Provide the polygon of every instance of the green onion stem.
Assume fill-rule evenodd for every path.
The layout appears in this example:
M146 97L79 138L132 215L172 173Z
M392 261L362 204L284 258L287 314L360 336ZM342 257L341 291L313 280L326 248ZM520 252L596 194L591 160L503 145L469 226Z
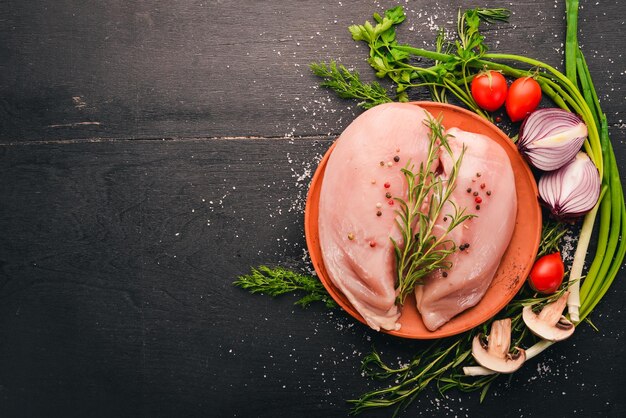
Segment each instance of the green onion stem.
M619 270L622 266L622 261L626 253L626 207L624 204L624 196L620 178L615 159L615 155L609 143L609 157L611 169L610 174L611 202L611 212L612 235L618 237L609 243L609 248L612 244L617 246L615 257L609 260L609 268L605 276L600 276L601 285L594 290L589 295L583 304L581 311L581 320L585 318L595 307L602 298L612 283ZM593 282L599 280L594 277Z
M597 276L600 269L605 259L605 255L607 250L607 244L610 230L611 222L610 223L612 205L609 187L605 185L602 190L600 207L599 212L600 219L598 237L598 245L596 249L596 255L591 265L588 270L587 279L581 284L580 291L581 304L584 304L591 289L594 282L593 278Z
M607 291L621 265L626 249L624 243L620 241L620 236L624 237L624 205L622 188L616 163L609 137L606 115L602 113L598 98L587 66L582 52L578 47L576 57L579 83L586 102L598 126L600 126L600 141L605 165L603 179L603 193L600 214L600 224L598 234L598 244L594 258L581 289L581 305L580 320L584 319L594 308Z
M578 242L570 272L569 285L568 289L570 293L568 297L568 312L571 320L575 323L579 323L579 309L581 304L580 299L580 277L581 279L585 259L590 241L597 212L600 205L599 201L590 212L585 216L579 237Z
M599 286L599 281L595 280L599 275L603 265L612 263L613 255L615 250L614 246L607 251L608 242L611 237L610 231L615 228L614 219L612 220L613 205L614 197L613 199L614 190L612 190L608 173L611 173L614 168L609 154L610 146L608 135L608 129L606 119L603 114L601 122L602 129L601 134L603 149L605 156L605 175L603 181L603 188L601 196L600 223L598 234L598 244L594 259L588 271L587 278L582 285L581 290L581 302L584 305L589 293Z
M544 82L553 88L558 95L570 105L574 112L578 114L582 114L583 110L580 103L578 102L556 82L550 78L543 75L538 75L537 80L539 83L540 81ZM550 98L553 99L553 97Z
M550 99L554 101L556 105L565 110L572 111L570 107L563 99L552 87L545 79L540 77L537 80L541 87L543 92L550 97Z
M579 0L570 0L566 2L566 31L565 54L565 73L568 78L575 86L577 78L577 60L578 44L577 40L578 22L578 12Z
M577 69L578 74L583 74L585 76L581 76L579 80L583 96L590 110L595 121L599 121L599 118L597 106L594 105L593 100L593 95L591 89L590 82L589 84L590 77L586 77L586 72L584 66L585 65L583 60L582 53L578 53L576 57Z
M600 106L600 102L595 89L583 52L579 48L578 53L578 57L582 62L583 76L578 75L581 79L584 78L589 87L589 90L591 94L591 99L594 104L595 109L595 113L598 117L603 113Z

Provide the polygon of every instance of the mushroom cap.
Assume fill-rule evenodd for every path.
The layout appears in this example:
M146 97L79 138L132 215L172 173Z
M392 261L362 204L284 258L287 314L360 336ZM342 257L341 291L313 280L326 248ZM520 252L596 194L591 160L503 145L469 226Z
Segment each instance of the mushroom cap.
M482 366L499 373L512 373L519 369L526 360L525 350L518 348L515 356L508 353L501 356L488 352L488 348L482 341L484 337L483 334L479 334L474 337L472 345L472 354L475 360Z
M534 334L543 339L555 342L563 340L567 338L573 334L575 330L574 324L562 315L558 317L557 321L547 321L532 310L532 306L524 306L522 313L522 317L524 322L530 331ZM548 305L542 309L548 309Z

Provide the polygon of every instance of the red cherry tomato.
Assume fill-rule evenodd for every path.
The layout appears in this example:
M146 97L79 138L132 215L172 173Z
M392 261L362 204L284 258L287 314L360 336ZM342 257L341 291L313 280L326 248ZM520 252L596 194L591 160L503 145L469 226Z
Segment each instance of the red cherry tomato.
M540 293L547 294L553 293L559 288L563 281L564 275L564 265L560 253L556 252L548 255L543 256L537 260L531 270L528 280L532 289Z
M507 96L507 84L503 75L497 71L489 70L491 71L482 72L475 77L471 83L471 90L472 96L478 105L481 108L492 112L500 108L504 103Z
M509 88L509 92L505 104L506 111L512 121L515 122L522 120L530 113L535 110L541 101L542 93L541 88L537 81L530 77L521 77L513 82Z

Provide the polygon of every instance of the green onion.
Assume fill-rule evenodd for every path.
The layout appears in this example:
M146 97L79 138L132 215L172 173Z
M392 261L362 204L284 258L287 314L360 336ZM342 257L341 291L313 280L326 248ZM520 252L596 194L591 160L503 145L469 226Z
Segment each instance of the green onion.
M578 21L578 0L570 0L566 2L566 31L565 54L565 72L568 79L575 85L577 81L577 59L578 43L577 39Z

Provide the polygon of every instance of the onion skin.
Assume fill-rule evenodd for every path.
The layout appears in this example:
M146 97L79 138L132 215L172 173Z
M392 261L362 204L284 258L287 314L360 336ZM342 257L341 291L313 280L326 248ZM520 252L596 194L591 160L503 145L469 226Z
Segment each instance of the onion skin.
M557 108L545 108L534 111L526 118L520 128L518 149L534 167L544 171L556 170L569 162L581 148L588 133L586 124L576 115L568 111Z
M597 202L600 194L601 182L598 170L586 153L578 152L574 158L560 169L546 173L541 177L538 183L539 194L544 203L550 208L552 214L558 219L576 218L585 214L591 210Z

